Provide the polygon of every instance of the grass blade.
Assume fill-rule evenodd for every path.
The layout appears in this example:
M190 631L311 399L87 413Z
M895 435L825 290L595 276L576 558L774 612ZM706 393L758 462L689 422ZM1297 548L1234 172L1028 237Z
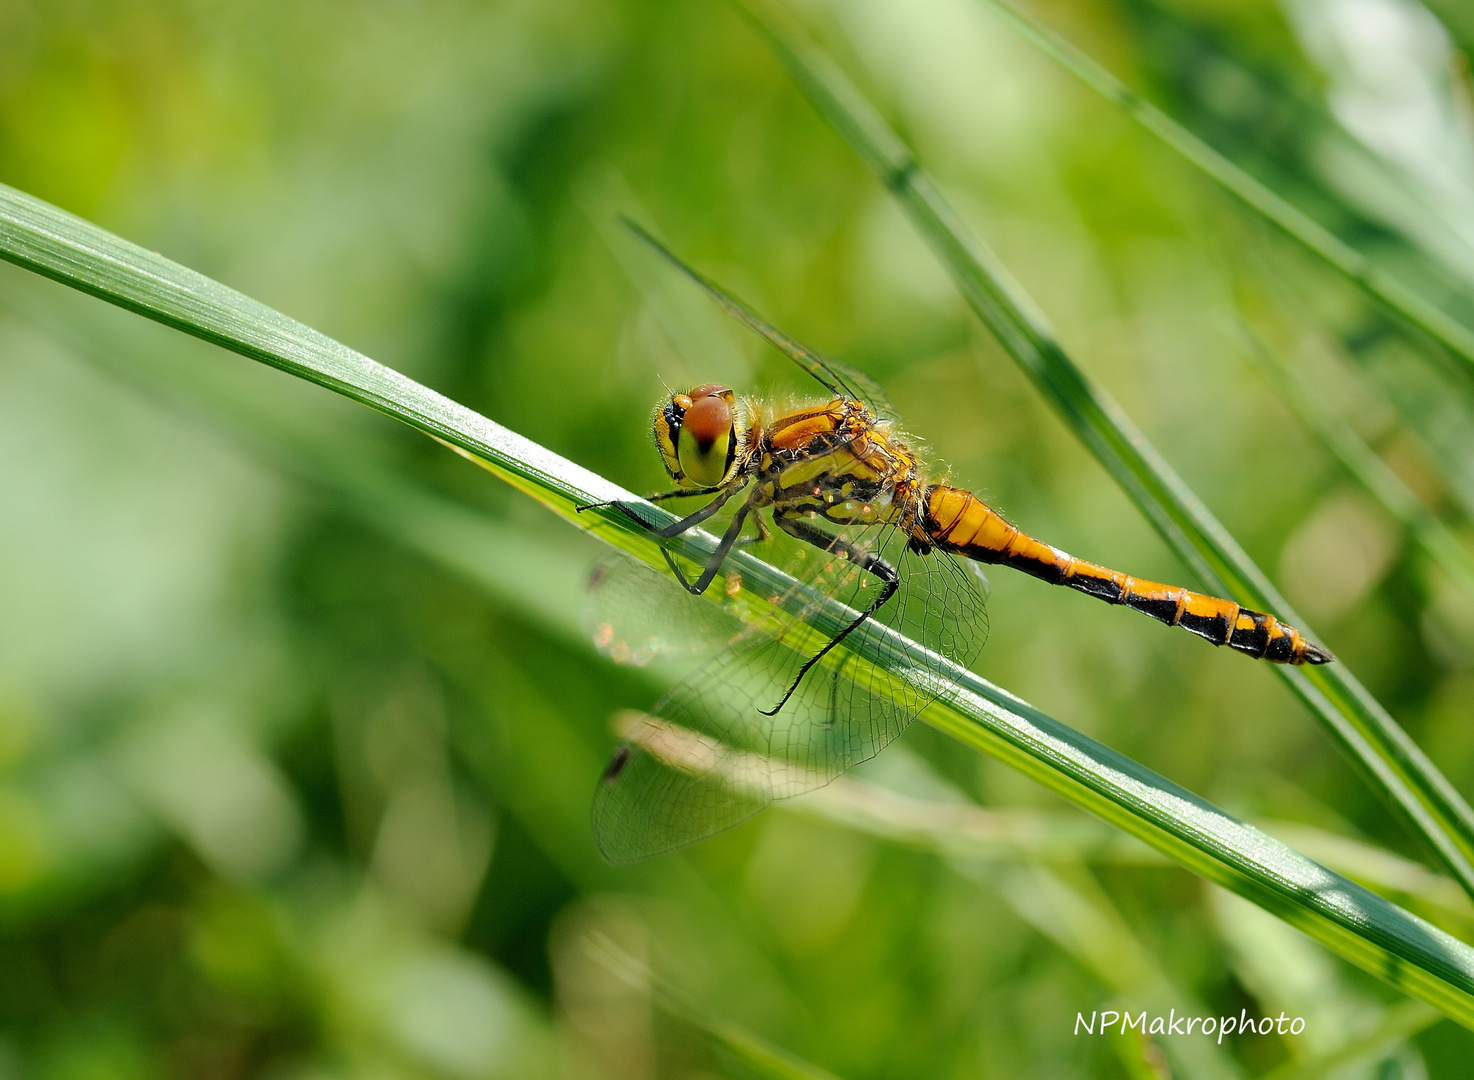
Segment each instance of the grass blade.
M822 52L774 20L747 8L801 89L892 192L949 269L965 299L1071 428L1105 467L1174 550L1210 589L1279 616L1304 631L1308 629L1263 573L1113 400L1086 377L1059 345L1044 316L995 254L965 227L911 153L874 108ZM1468 892L1474 897L1474 810L1379 703L1338 663L1307 671L1276 668L1379 793L1402 812Z
M619 489L495 423L330 338L234 290L15 189L0 184L0 258L355 400L481 458L514 486L562 512L597 489L594 499L617 498Z
M881 627L846 639L856 657L856 678L911 684L937 696L925 720L965 744L996 756L1065 797L1144 841L1179 863L1275 914L1366 970L1474 1029L1474 949L1047 715L1003 690ZM614 510L575 514L574 506L601 499L633 498L615 485L415 382L233 290L13 189L0 186L0 257L370 405L456 447L566 519L657 566L663 559L656 542ZM746 587L758 599L787 594L793 581L744 551L733 556ZM795 608L815 605L815 629L848 623L851 611L800 592L792 594ZM716 538L692 529L671 545L677 555L698 559L715 548ZM653 506L647 512L657 522L673 519Z
M1038 49L1112 103L1258 215L1358 286L1370 298L1441 343L1474 373L1474 332L1305 214L1133 91L1087 54L1031 16L1003 0L980 0Z

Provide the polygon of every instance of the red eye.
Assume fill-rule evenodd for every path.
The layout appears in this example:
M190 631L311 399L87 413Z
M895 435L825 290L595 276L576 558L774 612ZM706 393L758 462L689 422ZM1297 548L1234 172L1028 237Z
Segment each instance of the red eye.
M701 446L708 446L729 432L733 424L731 407L722 397L708 396L697 401L688 409L682 422L683 429Z

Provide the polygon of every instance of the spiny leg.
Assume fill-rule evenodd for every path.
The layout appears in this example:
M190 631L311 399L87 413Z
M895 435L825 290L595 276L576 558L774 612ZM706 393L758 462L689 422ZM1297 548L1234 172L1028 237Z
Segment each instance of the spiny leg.
M718 493L715 499L688 516L661 528L655 528L641 516L636 505L622 500L617 500L598 505L612 506L629 518L660 539L670 539L700 524L718 512L725 504L740 488L741 484L724 488L715 489Z
M811 524L800 515L780 513L774 515L775 524L790 535L825 551L842 555L862 571L870 573L881 580L883 584L880 595L855 619L830 640L813 656L804 663L780 701L770 710L760 710L764 715L775 716L792 696L810 669L890 600L899 587L899 575L893 566L882 557L866 551Z
M693 489L681 489L651 494L644 497L647 502L655 503L679 497L697 497L720 492L724 489L719 485L705 488ZM574 508L577 513L609 506L615 506L622 509L627 504L620 500L605 501L579 505ZM626 516L632 516L626 511Z
M716 492L717 497L690 515L661 528L654 528L638 513L635 505L619 499L593 506L612 506L660 539L669 540L697 526L717 513L744 484L739 483L724 487L667 493L650 497L652 501L663 498ZM662 554L675 577L684 588L696 595L703 593L738 540L746 517L753 507L753 500L750 496L734 516L716 550L695 583L688 580L668 551L662 548ZM766 535L759 520L759 527L765 539Z
M661 539L671 539L691 529L715 515L738 490L740 486L733 486L720 491L716 498L690 515L660 529L650 530ZM617 504L623 512L626 504Z
M721 485L696 489L679 489L672 491L657 493L645 496L646 501L657 502L668 500L674 498L715 494L724 490Z
M694 582L688 581L668 551L662 548L662 552L668 565L681 585L694 595L701 595L709 585L737 542L743 528L746 516L753 508L753 498L749 497L736 512L716 549L708 560L701 575Z

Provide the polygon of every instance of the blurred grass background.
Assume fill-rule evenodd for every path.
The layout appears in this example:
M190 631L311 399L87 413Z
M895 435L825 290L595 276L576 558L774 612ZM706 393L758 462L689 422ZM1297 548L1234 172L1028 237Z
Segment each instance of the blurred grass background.
M585 940L600 933L708 1009L840 1076L1243 1076L1350 1055L1332 1076L1461 1076L1474 1043L1249 906L1111 843L1028 781L919 727L863 772L931 814L980 802L1027 826L1014 844L917 845L848 811L891 797L860 785L773 812L685 855L614 871L593 852L586 814L616 709L648 706L660 683L597 657L578 626L579 584L597 548L439 447L329 395L0 265L0 1076L747 1076L754 1067L600 962ZM726 4L606 2L287 4L11 0L0 8L0 178L247 292L637 491L663 486L646 419L662 384L713 379L777 395L801 389L781 360L698 305L671 311L610 231L614 209L637 207L688 256L797 336L878 375L932 455L1027 530L1081 556L1168 581L1186 573L974 320L886 194L800 96L750 26ZM1234 320L1249 322L1464 540L1474 493L1470 376L1241 208L971 0L810 2L798 9L913 143L962 211L1044 306L1061 336L1462 791L1474 790L1474 599L1422 555L1237 351ZM1250 171L1466 322L1474 324L1474 22L1459 5L1392 0L1076 0L1039 5L1045 19ZM1427 861L1270 672L1141 619L998 570L981 672L1052 713L1245 817L1295 822ZM1221 1048L1068 1038L1075 1015L1124 1001L1218 1014L1285 1011L1308 1019L1304 1038L1227 1038ZM1474 912L1403 862L1404 902L1467 938Z

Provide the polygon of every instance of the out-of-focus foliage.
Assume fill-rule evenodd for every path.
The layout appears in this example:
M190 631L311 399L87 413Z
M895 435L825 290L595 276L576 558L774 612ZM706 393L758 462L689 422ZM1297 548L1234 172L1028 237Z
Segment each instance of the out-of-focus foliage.
M1126 857L1017 775L918 729L866 770L868 783L770 814L684 855L617 872L597 860L586 815L616 710L649 704L660 673L610 667L578 629L578 581L594 550L445 451L345 402L0 266L0 1076L744 1076L752 1069L588 950L599 934L709 1012L840 1076L1247 1075L1342 1054L1344 1076L1460 1076L1471 1040L1184 872ZM636 209L783 326L881 377L934 458L1032 532L1085 557L1167 580L1184 572L973 321L895 207L803 100L744 20L724 4L606 2L286 4L16 0L0 9L0 178L197 267L636 489L661 486L646 419L662 384L715 379L776 396L802 390L780 361L698 309L672 309L609 230L615 209ZM1235 352L1231 318L1252 322L1465 541L1474 485L1470 388L1457 371L967 0L810 2L800 10L880 101L1090 368L1461 789L1473 788L1474 601L1425 558ZM1042 10L1051 23L1268 183L1466 321L1474 312L1474 158L1465 16L1407 0L1071 1ZM981 672L1234 811L1362 840L1358 875L1464 937L1472 915L1445 883L1368 845L1422 857L1269 672L1142 619L997 571ZM1161 1010L1304 1015L1306 1035L1148 1042L1070 1037L1076 1014L1128 1002ZM973 801L1017 812L998 844L939 832Z

